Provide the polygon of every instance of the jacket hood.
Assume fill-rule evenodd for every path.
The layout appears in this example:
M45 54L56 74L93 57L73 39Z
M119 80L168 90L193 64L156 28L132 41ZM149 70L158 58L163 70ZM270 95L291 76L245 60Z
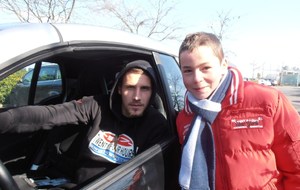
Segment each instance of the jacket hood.
M115 115L121 119L125 117L121 114L121 106L122 102L120 94L118 92L118 87L122 81L123 77L130 69L135 68L141 68L150 79L152 84L152 94L149 103L148 107L152 104L156 93L156 82L155 78L154 71L150 63L144 60L136 60L131 62L130 62L117 74L116 79L110 94L110 100L109 105L111 110ZM144 110L147 111L147 110L148 109Z

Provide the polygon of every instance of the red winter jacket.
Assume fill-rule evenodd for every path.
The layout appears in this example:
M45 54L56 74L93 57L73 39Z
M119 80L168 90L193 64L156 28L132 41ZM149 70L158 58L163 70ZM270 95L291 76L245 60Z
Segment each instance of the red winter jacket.
M251 82L243 81L241 74L235 68L229 68L233 74L233 78L228 90L226 96L222 102L222 109L212 125L214 137L216 153L216 190L229 190L280 189L293 190L300 189L300 118L296 110L282 93L271 87L264 86ZM176 120L179 139L181 144L189 127L194 114L189 111L187 103L185 109L180 112Z

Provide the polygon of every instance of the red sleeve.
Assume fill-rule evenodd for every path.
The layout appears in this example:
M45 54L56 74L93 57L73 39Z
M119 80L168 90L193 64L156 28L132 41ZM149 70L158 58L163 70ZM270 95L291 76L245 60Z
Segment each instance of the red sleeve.
M283 179L284 189L300 189L300 119L299 115L296 110L292 105L290 101L281 93L279 93L278 100L278 105L277 110L274 116L274 141L273 150L275 154L277 166L279 171L283 174Z
M179 139L179 142L182 146L185 135L189 128L190 124L191 120L192 122L193 115L191 114L185 114L184 111L181 111L178 115L176 121L177 131Z

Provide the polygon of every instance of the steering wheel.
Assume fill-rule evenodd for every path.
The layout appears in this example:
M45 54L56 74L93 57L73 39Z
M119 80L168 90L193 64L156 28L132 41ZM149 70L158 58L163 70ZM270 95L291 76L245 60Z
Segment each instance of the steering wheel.
M5 190L20 190L18 186L7 169L4 165L0 159L0 189Z

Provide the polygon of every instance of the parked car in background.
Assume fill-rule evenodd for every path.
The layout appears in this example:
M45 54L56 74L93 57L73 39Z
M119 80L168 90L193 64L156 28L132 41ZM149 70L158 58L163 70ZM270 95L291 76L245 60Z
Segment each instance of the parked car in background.
M36 85L35 103L38 103L44 99L48 97L52 97L61 93L62 89L61 73L58 65L56 64L45 64L41 67ZM14 88L9 95L9 102L11 105L18 106L27 105L27 103L29 96L29 92L33 75L34 69L32 69L27 72L17 84Z
M148 60L154 69L158 84L158 100L154 106L168 119L168 126L171 136L161 143L153 146L126 163L119 166L108 173L85 184L77 184L78 189L137 189L180 189L177 182L180 156L180 147L177 139L175 123L176 114L183 106L183 99L185 91L180 70L177 61L176 53L161 44L155 41L129 33L94 26L63 24L8 24L0 25L0 83L5 85L0 85L0 112L21 106L30 105L51 105L77 99L83 96L98 94L109 94L116 75L126 63L138 59ZM39 173L40 167L47 171L60 168L58 164L60 158L75 159L80 142L79 133L82 128L65 126L48 131L43 131L21 134L0 134L0 189L38 189L38 185L44 184L43 189L48 189L63 181L64 177L51 178ZM136 172L143 169L142 177L135 178Z
M266 85L267 86L271 86L272 85L270 80L266 79L258 79L258 84Z
M275 80L271 80L271 85L273 86L277 86L278 84L278 80L274 79Z

